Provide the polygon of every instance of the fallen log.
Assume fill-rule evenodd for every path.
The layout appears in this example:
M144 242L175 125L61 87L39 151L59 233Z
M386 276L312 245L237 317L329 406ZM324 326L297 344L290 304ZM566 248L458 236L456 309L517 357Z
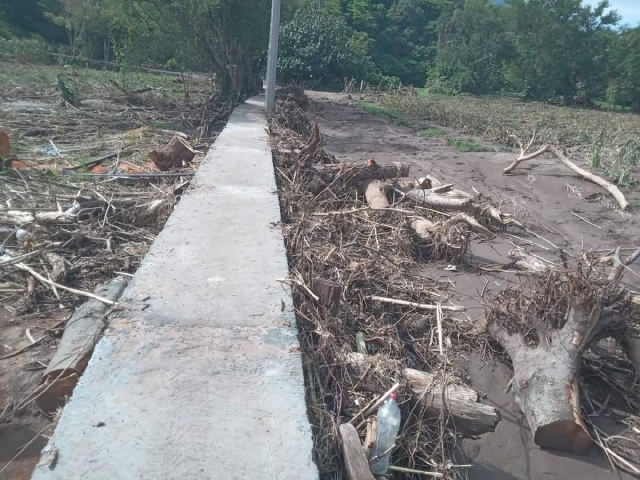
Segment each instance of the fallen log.
M523 258L524 264L540 275L530 278L533 283L526 295L519 291L506 291L495 297L487 312L487 331L504 349L511 360L514 372L511 388L533 434L534 442L541 447L581 454L588 452L592 442L581 417L578 377L583 352L593 340L606 333L617 332L614 336L623 347L636 370L640 375L640 339L632 335L624 313L631 303L616 303L615 309L604 306L595 287L582 277L579 271L560 270L529 257Z
M355 427L349 423L340 424L339 431L342 442L344 463L347 471L348 480L374 480L374 477L370 470L366 454Z
M454 210L463 211L469 209L473 202L468 198L452 198L443 196L431 190L423 189L416 189L405 192L397 189L395 190L405 197L421 205L442 210Z
M162 151L154 150L149 153L149 157L160 170L167 170L172 168L188 166L196 153L185 139L178 135L174 135L168 144L164 148Z
M100 338L105 325L102 318L111 306L95 299L90 299L78 308L66 323L65 330L57 350L41 378L38 396L36 400L37 405L46 413L53 413L59 407L64 405L66 398L70 397L75 386L80 376L85 370L94 348ZM116 277L98 288L95 293L102 298L106 298L114 302L120 297L129 281L122 277Z
M413 394L425 408L435 414L444 410L449 417L449 427L458 433L468 436L475 436L494 431L501 418L500 411L491 406L480 403L480 395L475 390L462 384L459 379L451 376L446 377L443 384L442 376L428 373L409 368L405 368L404 373Z
M403 368L402 374L416 401L437 419L443 410L449 419L448 426L457 433L468 436L477 436L494 430L501 419L499 410L491 406L480 403L478 392L462 384L460 380L450 375L443 378L438 374L433 374L409 368ZM344 361L351 370L362 378L364 373L374 371L380 361L374 356L367 356L353 352L344 356Z
M0 224L10 224L18 226L36 223L46 224L63 223L73 223L75 220L75 215L65 212L54 211L48 212L42 212L34 213L26 211L16 211L8 210L0 212Z
M365 196L367 203L371 208L376 210L388 208L390 205L387 195L387 191L388 187L386 183L380 180L367 180L364 185L365 189Z
M528 149L531 145L533 138L526 147L523 147L521 142L517 137L513 136L519 144L521 152L520 156L510 165L504 169L503 173L507 174L511 172L521 163L532 159L542 154L547 152L551 153L566 166L573 171L587 180L598 185L608 191L616 200L622 210L628 209L628 203L618 187L604 179L577 166L568 159L561 150L554 146L550 145L545 145L535 152L527 154Z

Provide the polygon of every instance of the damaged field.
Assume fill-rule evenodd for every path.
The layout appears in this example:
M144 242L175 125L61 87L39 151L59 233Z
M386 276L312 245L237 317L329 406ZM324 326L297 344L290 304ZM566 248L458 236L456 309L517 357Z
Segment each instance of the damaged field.
M353 471L377 460L373 452L376 407L395 390L402 413L402 424L391 462L391 478L466 478L481 479L574 478L599 479L640 475L638 452L640 389L637 385L640 315L635 260L640 256L637 214L632 207L638 193L606 179L601 171L571 159L574 152L528 140L534 132L528 132L519 154L494 146L462 152L444 138L460 133L422 122L413 129L358 110L348 95L310 93L310 102L296 88L284 92L271 122L272 141L295 304L303 352L309 414L314 433L315 459L323 478L372 478L368 470L358 477ZM427 127L433 127L429 135L419 134Z
M0 231L2 275L0 291L0 479L29 479L60 411L77 382L102 331L107 310L127 307L114 305L175 206L207 150L226 121L232 106L210 99L211 81L205 77L135 73L126 74L70 67L1 64L0 69L0 200Z

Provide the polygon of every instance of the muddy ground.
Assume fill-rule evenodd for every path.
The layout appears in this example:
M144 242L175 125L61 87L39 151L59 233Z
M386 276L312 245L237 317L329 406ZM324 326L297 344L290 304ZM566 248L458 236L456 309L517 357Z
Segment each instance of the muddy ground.
M510 177L502 175L502 170L515 159L517 153L501 151L498 145L494 145L496 152L460 153L440 138L421 138L417 128L398 127L388 120L365 113L354 106L355 98L333 93L307 92L311 99L311 117L319 123L325 149L339 158L357 161L373 158L378 162L408 161L413 163L411 174L417 178L429 174L446 183L455 183L457 188L473 193L474 189L490 197L503 210L530 221L545 238L569 252L592 248L607 250L619 247L636 250L640 234L640 224L637 213L626 214L615 209L611 199L598 187L582 180L553 158L541 158L521 164ZM610 470L602 453L594 449L589 455L580 457L540 450L535 444L511 393L503 393L510 377L507 368L485 356L478 354L469 357L468 372L476 389L487 393L486 401L500 408L503 419L494 433L466 442L466 451L475 466L470 472L471 480L547 479L593 479L626 478ZM455 283L457 301L466 305L468 318L475 323L484 317L479 292L486 288L499 289L518 279L510 273L479 275L461 270L457 272L444 271L445 264L427 267L441 279L449 279ZM488 243L475 243L471 255L471 263L509 263L506 253L516 244L526 246L529 251L555 262L550 244L530 236L527 244L507 233ZM634 273L626 273L625 281L634 292L640 289L636 265ZM640 198L637 192L624 190L627 199L633 202ZM607 418L598 424L607 425ZM424 124L421 128L438 126Z

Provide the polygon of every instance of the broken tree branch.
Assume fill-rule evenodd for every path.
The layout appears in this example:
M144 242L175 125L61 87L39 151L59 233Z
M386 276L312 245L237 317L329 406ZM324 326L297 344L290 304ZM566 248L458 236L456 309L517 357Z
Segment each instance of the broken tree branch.
M552 153L567 167L585 179L600 186L609 192L616 200L622 210L628 209L628 203L618 187L604 179L581 168L574 164L565 156L561 150L554 146L550 145L545 145L537 151L528 155L523 154L527 152L521 149L521 154L512 164L505 168L503 173L507 174L514 170L521 162L532 159L546 152Z

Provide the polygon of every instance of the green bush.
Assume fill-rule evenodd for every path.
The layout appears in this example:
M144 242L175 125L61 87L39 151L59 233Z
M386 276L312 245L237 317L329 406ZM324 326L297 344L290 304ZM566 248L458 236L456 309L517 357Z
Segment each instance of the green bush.
M6 39L0 38L0 60L8 61L6 60L28 63L47 63L51 62L51 58L49 54L49 47L44 41L37 39L20 39L16 38L10 39Z
M329 84L342 82L344 78L353 78L373 81L380 75L368 54L370 40L367 35L361 32L356 32L347 25L344 19L315 8L303 11L298 11L290 22L283 26L281 30L279 58L278 65L282 80L299 82L313 80Z

